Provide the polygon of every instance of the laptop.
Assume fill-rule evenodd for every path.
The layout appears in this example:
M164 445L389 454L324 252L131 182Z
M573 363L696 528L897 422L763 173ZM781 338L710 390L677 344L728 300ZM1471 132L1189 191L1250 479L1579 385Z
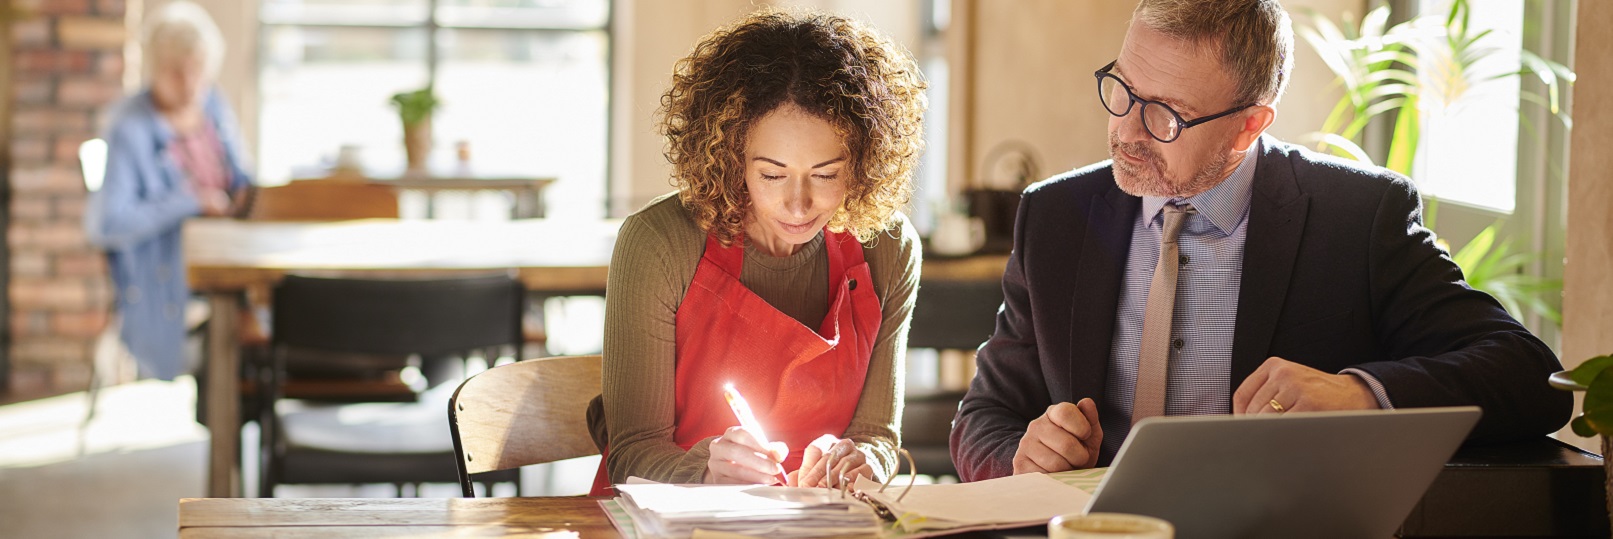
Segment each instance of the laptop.
M1335 537L1343 538L1392 537L1480 417L1477 406L1379 411L1306 413L1248 416L1192 416L1148 418L1134 427L1087 507L1087 511L1142 514L1166 519L1176 527L1176 539Z

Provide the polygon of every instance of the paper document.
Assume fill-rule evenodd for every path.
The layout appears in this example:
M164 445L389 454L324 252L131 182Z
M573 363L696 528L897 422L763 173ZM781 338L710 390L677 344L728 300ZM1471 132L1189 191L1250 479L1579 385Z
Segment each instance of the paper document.
M875 537L880 533L879 521L872 508L860 501L825 489L744 485L683 485L642 483L617 485L621 504L641 537L686 538L693 536L696 531L771 537L777 539L853 536Z
M883 505L895 519L896 527L902 532L944 531L948 533L978 529L1003 529L1044 524L1054 516L1082 512L1091 496L1088 492L1044 474L1025 474L971 483L923 485L914 486L903 497L901 488L893 486L880 493L880 484L866 479L860 479L856 486L869 501Z

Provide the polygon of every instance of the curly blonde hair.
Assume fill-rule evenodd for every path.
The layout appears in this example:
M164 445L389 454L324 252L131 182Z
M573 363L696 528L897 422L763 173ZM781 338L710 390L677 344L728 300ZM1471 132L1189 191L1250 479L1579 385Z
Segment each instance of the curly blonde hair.
M698 226L728 245L741 235L752 204L743 174L747 134L756 121L784 104L793 104L831 124L847 146L849 171L845 202L827 222L831 231L850 231L863 242L891 226L895 211L907 202L912 190L912 175L922 148L922 117L927 105L924 90L928 87L908 52L864 24L842 17L811 11L762 9L703 38L688 56L675 64L672 87L661 97L659 130L667 138L666 158L674 165L673 180L683 205L691 211Z

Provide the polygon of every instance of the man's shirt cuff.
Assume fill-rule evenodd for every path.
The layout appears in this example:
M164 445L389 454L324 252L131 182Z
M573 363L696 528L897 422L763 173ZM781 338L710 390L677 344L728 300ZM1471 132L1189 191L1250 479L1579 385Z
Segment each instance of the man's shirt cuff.
M1365 382L1372 392L1380 407L1386 410L1393 410L1394 407L1388 396L1386 391L1381 382L1374 376L1362 370L1355 368L1348 368L1340 372L1340 374L1349 374L1354 375L1360 378Z

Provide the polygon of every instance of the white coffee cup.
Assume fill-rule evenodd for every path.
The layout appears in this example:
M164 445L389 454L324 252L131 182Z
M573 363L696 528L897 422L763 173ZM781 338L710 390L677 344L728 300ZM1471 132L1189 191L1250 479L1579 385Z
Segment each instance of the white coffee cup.
M1065 514L1054 518L1048 524L1049 539L1173 539L1174 529L1170 523L1157 518L1139 515L1116 513Z
M350 144L344 144L339 148L334 165L335 170L352 171L363 170L362 150L361 146Z
M935 253L952 256L966 255L975 252L984 244L985 236L984 224L982 220L962 214L946 212L938 214L935 228L930 237L930 246Z

